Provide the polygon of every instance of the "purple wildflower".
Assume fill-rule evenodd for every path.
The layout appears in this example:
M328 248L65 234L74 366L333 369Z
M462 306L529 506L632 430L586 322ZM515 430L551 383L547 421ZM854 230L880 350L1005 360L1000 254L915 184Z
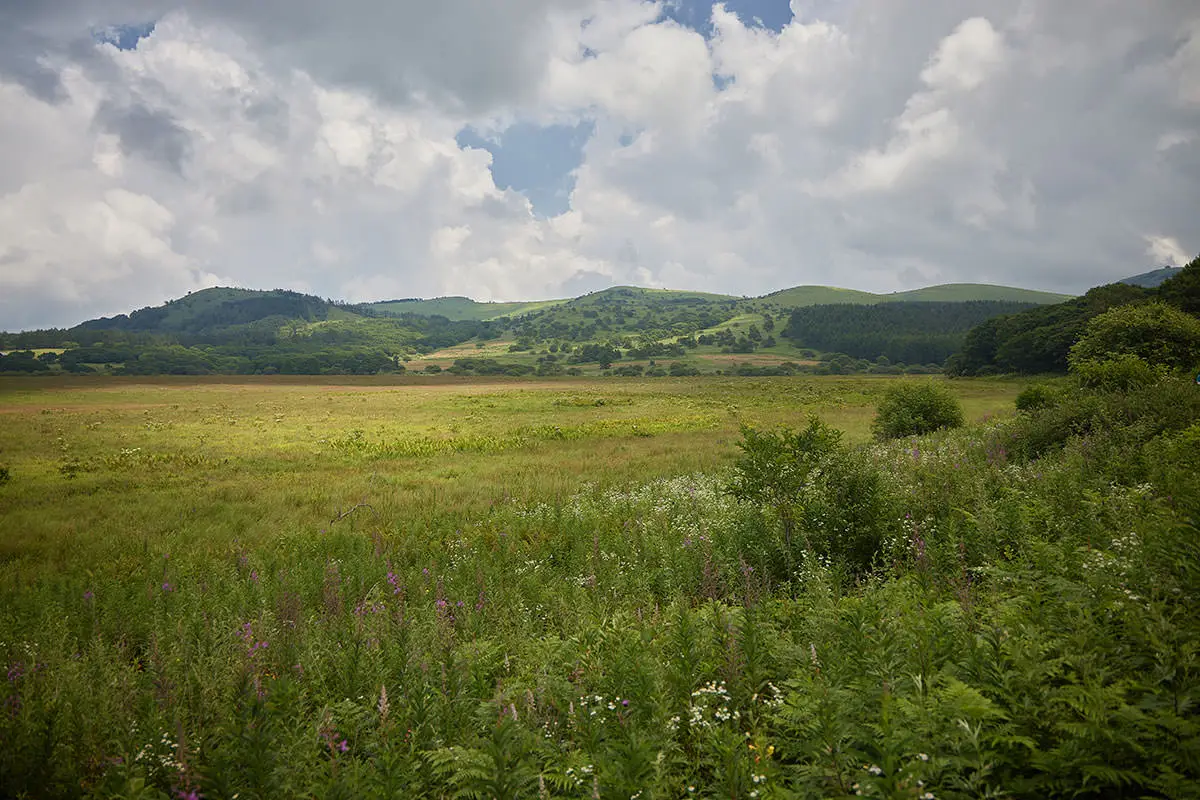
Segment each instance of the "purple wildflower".
M163 582L162 586L162 590L165 594L174 591L174 586L169 582Z
M83 600L91 602L94 598L94 593L90 590L86 590L83 594Z

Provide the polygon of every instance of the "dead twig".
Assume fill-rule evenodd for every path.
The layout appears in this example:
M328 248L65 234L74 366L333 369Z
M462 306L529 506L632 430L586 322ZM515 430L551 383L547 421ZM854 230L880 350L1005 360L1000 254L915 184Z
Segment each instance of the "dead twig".
M369 509L378 521L380 516L373 506L365 502L356 504L344 512L339 512L330 522L331 525L349 516L360 509Z

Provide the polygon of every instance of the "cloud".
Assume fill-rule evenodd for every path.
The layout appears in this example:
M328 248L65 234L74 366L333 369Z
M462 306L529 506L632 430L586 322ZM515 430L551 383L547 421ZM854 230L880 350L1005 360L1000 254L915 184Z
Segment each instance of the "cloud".
M0 329L66 323L155 303L216 282L258 287L291 287L351 300L461 293L485 300L559 296L610 282L752 294L806 282L885 291L938 281L984 281L1077 292L1200 250L1200 55L1200 13L1186 0L1133 5L1117 0L866 0L794 3L795 19L767 29L749 18L763 6L740 0L697 11L640 0L447 0L437 4L351 0L340 3L131 0L12 0L0 14ZM567 131L585 138L551 159L538 150Z
M1194 256L1185 251L1174 237L1152 236L1145 236L1147 245L1146 252L1154 261L1156 265L1163 265L1180 267L1190 262Z

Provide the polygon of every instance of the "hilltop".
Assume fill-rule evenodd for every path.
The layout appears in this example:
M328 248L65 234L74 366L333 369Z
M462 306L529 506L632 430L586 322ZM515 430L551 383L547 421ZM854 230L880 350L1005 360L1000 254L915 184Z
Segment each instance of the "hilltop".
M1120 281L1121 283L1148 288L1156 288L1166 281L1174 277L1184 270L1182 267L1168 267L1170 266L1157 269L1138 275L1125 278Z

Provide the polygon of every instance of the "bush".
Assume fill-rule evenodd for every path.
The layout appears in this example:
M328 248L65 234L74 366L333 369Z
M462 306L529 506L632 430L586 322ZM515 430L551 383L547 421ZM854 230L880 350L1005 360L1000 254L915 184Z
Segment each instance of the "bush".
M0 485L7 484L11 479L11 474L9 468L5 466L0 466Z
M749 427L743 428L742 457L735 465L729 492L739 499L770 509L779 519L783 529L786 561L794 564L795 550L801 547L846 566L851 572L861 574L872 567L881 550L890 521L897 517L882 475L865 454L847 447L841 440L842 433L813 418L802 431L761 432Z
M1157 436L1184 430L1200 419L1200 393L1190 380L1169 378L1153 384L1124 390L1101 391L1077 387L1062 393L1054 404L1024 414L1003 426L999 442L1010 455L1020 460L1039 458L1075 439L1086 441L1094 462L1104 450L1111 450L1114 462L1130 461L1143 444ZM1114 464L1109 468L1121 471L1134 464Z
M924 434L940 429L961 427L964 423L964 416L958 400L947 388L930 382L926 383L899 383L889 388L878 408L873 430L877 438L884 439Z
M1161 301L1115 307L1093 318L1088 324L1085 332L1070 350L1068 362L1072 372L1086 362L1103 361L1126 355L1136 356L1150 365L1161 365L1171 369L1188 369L1200 363L1200 320Z
M1078 360L1072 363L1071 372L1080 386L1108 391L1129 391L1157 384L1167 376L1165 367L1152 365L1136 355L1125 353L1112 358L1092 360Z
M1014 404L1018 411L1032 411L1053 406L1059 401L1059 393L1051 387L1044 384L1036 384L1025 387L1018 395Z

